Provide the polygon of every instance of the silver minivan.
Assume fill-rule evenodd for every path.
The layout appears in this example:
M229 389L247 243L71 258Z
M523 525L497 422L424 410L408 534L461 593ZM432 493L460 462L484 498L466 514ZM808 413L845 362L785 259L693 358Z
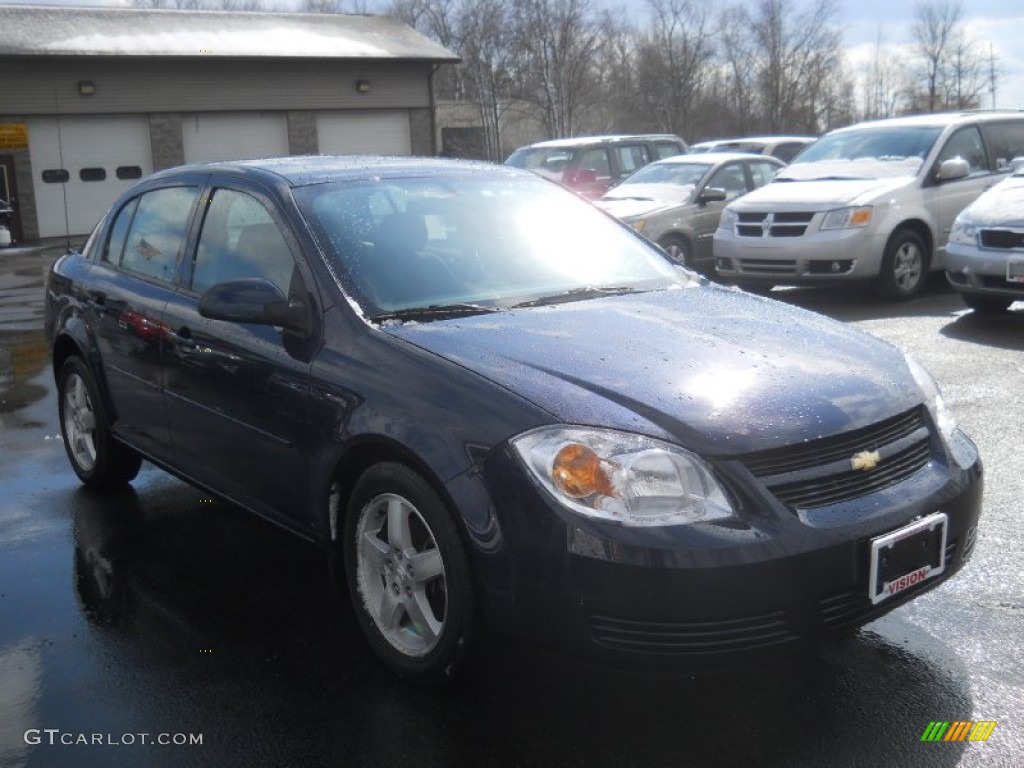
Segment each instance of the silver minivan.
M724 279L760 290L778 284L873 281L881 293L893 298L908 298L919 293L929 272L944 269L947 239L957 214L987 189L1005 178L1015 157L1024 156L1024 112L995 111L936 114L867 122L830 132L802 152L774 181L727 206L714 237L715 270Z

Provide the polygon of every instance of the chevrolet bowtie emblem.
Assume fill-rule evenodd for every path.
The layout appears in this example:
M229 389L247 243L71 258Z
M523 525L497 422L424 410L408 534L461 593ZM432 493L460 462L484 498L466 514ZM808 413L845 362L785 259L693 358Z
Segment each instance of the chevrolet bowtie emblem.
M851 457L851 468L854 470L861 470L868 471L874 469L881 460L880 454L876 451L862 451Z

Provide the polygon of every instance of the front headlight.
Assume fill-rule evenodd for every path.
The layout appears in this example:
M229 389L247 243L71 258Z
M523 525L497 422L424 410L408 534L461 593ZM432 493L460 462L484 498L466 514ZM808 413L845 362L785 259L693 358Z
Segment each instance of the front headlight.
M967 245L977 245L977 233L978 229L970 217L965 212L961 212L955 220L949 236L949 241L955 243Z
M904 354L907 365L915 381L921 389L925 399L925 404L939 429L945 443L952 453L954 459L960 467L966 469L978 459L976 448L959 429L954 417L947 407L937 383L928 371L909 355Z
M588 517L612 521L629 526L663 526L704 522L732 517L732 507L708 466L697 456L677 446L640 435L601 429L551 426L537 429L512 439L511 443L528 471L554 499L568 509Z
M737 213L729 208L725 208L721 214L718 227L720 229L733 230L738 220L738 216Z
M860 206L833 210L826 213L821 225L820 230L826 230L865 227L870 223L872 216L872 206Z

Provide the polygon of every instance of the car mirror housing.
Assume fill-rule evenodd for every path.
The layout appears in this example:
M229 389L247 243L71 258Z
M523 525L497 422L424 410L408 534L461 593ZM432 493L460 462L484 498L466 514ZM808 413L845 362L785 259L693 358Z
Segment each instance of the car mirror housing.
M966 160L960 157L956 157L943 161L940 165L935 178L940 181L945 181L962 178L969 176L970 168Z
M307 335L311 330L308 308L304 302L295 299L289 300L275 284L262 278L249 278L216 284L203 293L199 300L198 313L205 318L237 322L276 326Z
M707 187L700 192L697 197L697 202L703 204L713 202L724 202L727 198L727 194L724 189L711 187Z

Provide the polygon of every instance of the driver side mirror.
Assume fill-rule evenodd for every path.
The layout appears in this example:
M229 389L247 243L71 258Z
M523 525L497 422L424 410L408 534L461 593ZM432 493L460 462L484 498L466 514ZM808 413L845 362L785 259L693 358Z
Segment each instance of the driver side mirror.
M705 204L713 202L724 202L727 198L727 194L726 189L710 187L706 187L697 195L696 202L700 204Z
M968 162L960 156L943 161L940 165L936 174L936 180L941 181L946 181L963 178L969 175L970 169Z
M313 325L309 307L304 302L295 299L289 300L273 282L260 278L247 278L217 284L208 289L199 299L198 312L203 317L234 322L276 326L304 335L310 335Z

